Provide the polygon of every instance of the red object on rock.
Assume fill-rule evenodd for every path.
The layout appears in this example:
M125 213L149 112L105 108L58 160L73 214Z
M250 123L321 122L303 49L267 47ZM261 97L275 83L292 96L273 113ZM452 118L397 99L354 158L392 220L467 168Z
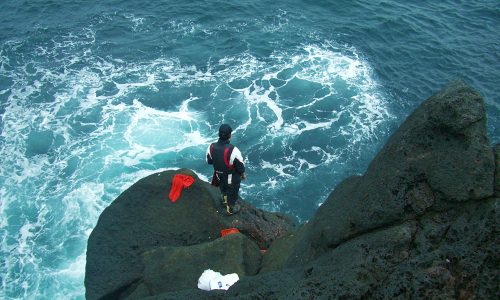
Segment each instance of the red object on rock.
M221 237L223 237L227 235L236 233L240 233L240 231L236 228L227 228L229 229L225 229L221 230Z
M194 178L188 175L180 174L176 174L173 178L171 189L169 195L171 202L176 202L180 196L183 189L187 188L193 184L194 182Z

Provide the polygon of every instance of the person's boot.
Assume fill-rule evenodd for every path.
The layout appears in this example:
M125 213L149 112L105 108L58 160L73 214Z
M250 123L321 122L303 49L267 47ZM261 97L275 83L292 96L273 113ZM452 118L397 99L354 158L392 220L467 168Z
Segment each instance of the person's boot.
M221 203L223 206L227 206L228 202L227 201L227 195L221 195Z
M228 204L227 203L226 208L227 215L232 215L238 213L240 210L240 205L238 204L234 204L236 205L232 206Z

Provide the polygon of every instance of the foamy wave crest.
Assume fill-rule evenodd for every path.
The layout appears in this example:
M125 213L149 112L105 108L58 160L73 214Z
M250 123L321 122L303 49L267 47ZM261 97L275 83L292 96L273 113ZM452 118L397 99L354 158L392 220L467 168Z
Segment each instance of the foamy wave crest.
M21 298L72 299L85 297L83 288L86 242L102 210L125 189L142 177L167 168L172 168L195 153L201 157L212 133L205 135L209 126L204 120L205 116L189 107L199 99L194 96L169 97L166 102L175 104L164 109L147 105L145 94L154 94L160 91L157 85L184 86L210 79L210 74L197 71L189 66L182 66L174 59L159 59L145 63L129 63L111 58L105 59L91 55L94 39L92 30L83 30L82 34L72 34L56 38L49 43L37 46L33 56L21 66L8 66L10 57L16 57L15 47L22 47L22 43L3 44L1 73L12 82L6 97L0 144L1 168L0 230L2 265L2 290L0 298ZM139 27L141 20L134 20ZM71 50L72 55L63 55Z
M269 58L258 58L247 53L237 57L227 57L219 61L219 65L225 68L215 74L218 85L214 92L215 97L225 97L227 112L223 118L238 125L233 135L252 140L246 151L260 158L249 162L250 173L256 174L261 181L260 183L249 182L250 185L256 184L260 189L275 192L302 182L302 178L310 175L310 170L319 168L325 171L331 168L335 168L361 156L362 151L379 139L379 128L391 120L392 116L388 109L389 104L374 76L369 63L360 56L354 47L337 45L331 41L320 45L305 45L289 51L276 50ZM269 201L278 201L272 207L280 207L279 200L269 198L269 193L263 191L261 205L268 205ZM252 199L257 198L252 193Z

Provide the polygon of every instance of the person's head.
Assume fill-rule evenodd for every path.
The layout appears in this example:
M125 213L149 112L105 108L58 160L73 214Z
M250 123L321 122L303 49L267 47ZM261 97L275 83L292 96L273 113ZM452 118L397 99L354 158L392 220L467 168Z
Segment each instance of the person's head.
M222 140L227 140L231 138L231 136L232 128L227 124L222 124L219 128L219 138Z

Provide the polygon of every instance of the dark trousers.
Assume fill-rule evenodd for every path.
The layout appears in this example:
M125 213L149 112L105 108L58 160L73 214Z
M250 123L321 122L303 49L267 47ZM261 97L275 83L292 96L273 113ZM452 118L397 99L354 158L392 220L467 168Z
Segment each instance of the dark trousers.
M228 200L228 204L233 207L238 199L238 194L240 186L240 183L235 183L227 184L221 183L219 187L221 192L223 196L227 196Z

